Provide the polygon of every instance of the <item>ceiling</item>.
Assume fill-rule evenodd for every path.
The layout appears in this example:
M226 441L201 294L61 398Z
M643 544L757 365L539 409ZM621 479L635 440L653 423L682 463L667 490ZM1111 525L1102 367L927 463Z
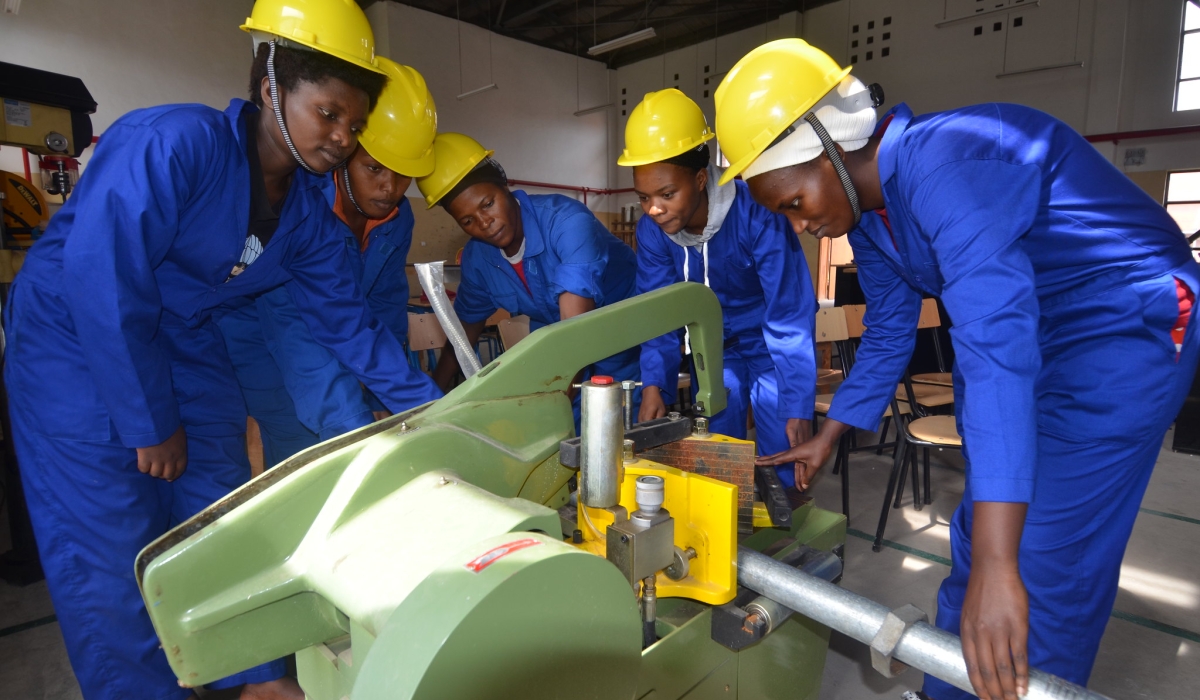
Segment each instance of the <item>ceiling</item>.
M773 20L787 12L804 10L831 3L836 0L403 0L403 4L464 21L509 37L568 53L586 56L589 47L650 27L656 30L655 38L597 56L612 69ZM357 0L364 8L376 2L397 0Z

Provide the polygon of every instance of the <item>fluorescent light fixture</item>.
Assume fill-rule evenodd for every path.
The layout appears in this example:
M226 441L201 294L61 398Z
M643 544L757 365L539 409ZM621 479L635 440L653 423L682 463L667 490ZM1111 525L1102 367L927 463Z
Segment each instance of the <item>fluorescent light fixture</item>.
M612 103L608 103L584 109L574 112L574 116L578 117L606 110L614 105Z
M457 100L462 100L468 97L494 89L498 89L498 87L495 83L491 83L482 87L471 90L458 95L457 96Z
M654 27L649 27L644 29L594 46L588 49L588 54L593 56L602 54L656 37L656 33Z

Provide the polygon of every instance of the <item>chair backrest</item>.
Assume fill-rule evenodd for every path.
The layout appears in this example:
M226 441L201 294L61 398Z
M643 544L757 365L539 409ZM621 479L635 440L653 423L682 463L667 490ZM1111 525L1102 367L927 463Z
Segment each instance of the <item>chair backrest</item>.
M512 316L505 309L501 308L494 312L485 322L485 327L495 326L502 320L510 318Z
M863 335L865 328L863 321L866 309L866 305L845 305L841 307L844 310L848 332L850 338L859 338Z
M414 351L431 350L441 350L448 340L434 313L422 314L408 313L409 322L408 335L409 348Z
M838 342L846 340L850 337L847 325L846 313L842 307L820 308L816 314L815 331L815 342Z
M497 325L503 347L506 350L510 349L516 344L529 335L530 331L530 317L523 315L500 320Z
M918 321L918 329L923 329L936 328L941 325L940 316L936 299L923 299L921 311Z

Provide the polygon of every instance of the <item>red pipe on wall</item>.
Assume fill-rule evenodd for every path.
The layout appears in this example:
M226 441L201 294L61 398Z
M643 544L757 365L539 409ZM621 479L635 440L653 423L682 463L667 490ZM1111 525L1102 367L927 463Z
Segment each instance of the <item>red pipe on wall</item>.
M508 184L513 185L536 187L547 189L555 189L583 193L584 197L584 204L587 205L587 197L589 193L600 195L609 195L633 192L633 188L608 189L604 188L594 188L583 186L565 185L532 181L515 180L510 179Z
M32 183L32 176L28 150L23 147L21 150L23 159L25 180Z
M1200 125L1177 127L1147 130L1106 133L1085 136L1086 140L1093 143L1106 141L1110 141L1115 144L1123 140L1161 137L1195 133L1200 133Z

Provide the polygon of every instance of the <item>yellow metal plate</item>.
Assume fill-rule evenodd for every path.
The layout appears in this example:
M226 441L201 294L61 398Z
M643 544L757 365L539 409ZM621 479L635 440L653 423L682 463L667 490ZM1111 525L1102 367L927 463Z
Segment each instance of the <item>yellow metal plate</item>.
M656 580L657 594L661 597L685 597L713 605L725 604L736 595L736 531L738 488L734 485L645 460L625 464L625 474L621 490L620 505L631 512L636 510L635 479L644 475L660 475L665 481L663 506L675 520L674 544L681 549L694 548L697 555L690 563L688 577L676 582L660 572ZM615 517L607 511L580 506L577 525L583 534L584 542L577 546L600 556L605 556L605 531Z

